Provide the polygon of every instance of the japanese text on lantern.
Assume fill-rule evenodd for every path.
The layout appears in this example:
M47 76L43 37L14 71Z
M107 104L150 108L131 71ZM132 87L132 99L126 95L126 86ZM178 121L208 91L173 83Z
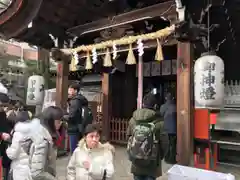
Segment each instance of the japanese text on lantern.
M28 98L31 100L35 100L35 93L36 87L35 89L36 81L37 80L31 80L30 83L29 94Z
M31 100L36 100L36 95L35 94L37 90L36 87L36 80L34 79L30 81L30 85L28 98ZM45 91L44 90L44 86L42 83L39 87L39 92Z
M200 93L200 98L206 100L215 100L216 91L215 88L215 82L216 78L212 73L216 68L216 64L214 63L209 62L204 65L203 70L204 74L203 72L201 80L202 89Z

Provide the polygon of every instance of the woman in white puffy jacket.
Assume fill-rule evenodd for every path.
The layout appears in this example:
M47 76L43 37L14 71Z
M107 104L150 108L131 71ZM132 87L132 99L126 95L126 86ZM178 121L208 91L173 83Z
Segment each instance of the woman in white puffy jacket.
M15 126L14 125L14 130L11 145L7 148L6 153L8 157L12 160L11 165L11 171L10 175L12 176L13 180L32 180L31 175L29 164L29 149L31 145L32 141L31 140L31 135L33 131L38 129L40 125L40 122L35 120L31 121L29 121L28 111L22 111L17 113L16 120L17 122Z
M67 170L67 180L99 180L112 178L114 172L113 159L114 147L108 143L103 144L99 142L100 138L100 129L98 125L90 124L85 128L85 134L84 138L80 141L78 146L73 153L68 165Z

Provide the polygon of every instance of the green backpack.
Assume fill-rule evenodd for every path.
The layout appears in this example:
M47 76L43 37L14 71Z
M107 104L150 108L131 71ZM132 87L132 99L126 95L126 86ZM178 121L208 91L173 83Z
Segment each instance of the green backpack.
M149 123L140 123L135 125L132 136L128 139L127 151L129 156L130 161L134 164L138 166L143 166L143 167L151 165L155 165L158 161L159 153L159 141L157 137L156 136L156 131L155 124L156 123L153 122Z

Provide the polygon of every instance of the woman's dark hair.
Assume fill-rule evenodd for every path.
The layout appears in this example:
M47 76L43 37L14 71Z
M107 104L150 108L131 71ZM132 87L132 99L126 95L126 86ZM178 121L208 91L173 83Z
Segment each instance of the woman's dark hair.
M98 132L96 133L101 134L101 129L100 125L96 124L88 124L86 127L84 132L84 136L85 136L90 133L94 132Z
M55 106L51 106L49 107L45 109L44 109L39 118L40 118L41 124L47 128L50 132L51 134L55 134L56 132L55 124L54 122L55 120L59 120L62 119L63 115L63 110L60 108Z
M15 119L16 122L24 122L30 119L29 115L27 111L21 111L17 112Z
M5 94L0 92L0 102L1 106L7 106L8 105L10 101L9 97Z

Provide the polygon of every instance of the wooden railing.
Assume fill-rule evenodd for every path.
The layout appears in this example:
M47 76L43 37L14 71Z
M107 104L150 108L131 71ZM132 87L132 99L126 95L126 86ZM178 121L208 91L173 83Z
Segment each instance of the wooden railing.
M111 118L110 119L109 131L110 135L110 141L114 143L122 144L126 144L127 142L127 138L126 133L128 125L129 119L119 118L115 118L113 117ZM99 124L101 126L103 125L102 118L98 118L93 122ZM99 116L101 117L100 114Z
M110 123L110 141L114 143L125 144L127 143L127 138L126 133L128 125L128 119L115 118L111 118Z

